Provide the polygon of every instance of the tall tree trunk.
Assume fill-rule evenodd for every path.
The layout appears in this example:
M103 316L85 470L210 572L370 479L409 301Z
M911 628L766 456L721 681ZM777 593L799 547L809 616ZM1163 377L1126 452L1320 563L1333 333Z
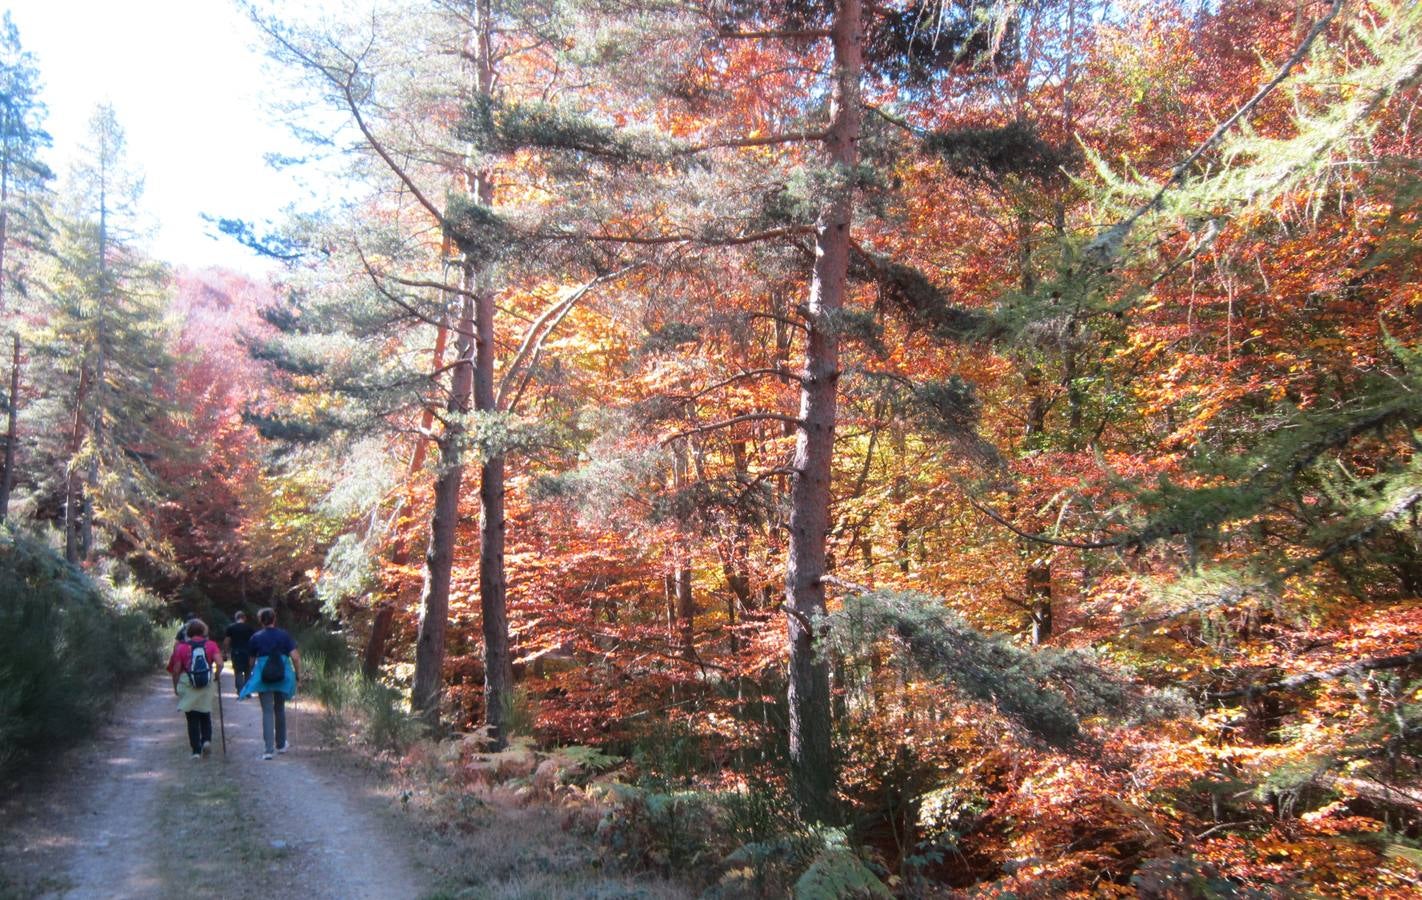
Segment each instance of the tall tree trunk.
M368 680L375 680L379 673L379 666L385 655L385 647L392 629L395 609L391 603L381 603L375 612L370 633L362 654L362 674ZM408 471L412 477L418 474L424 465L430 440L427 436L434 424L434 406L428 406L422 412L420 434L418 438ZM433 354L433 371L437 375L442 370L449 332L447 316L442 316L438 327ZM408 559L409 549L407 538L402 529L397 531L391 561L402 567ZM444 256L448 257L451 248L446 241Z
M486 717L490 735L498 748L506 747L508 739L507 729L512 693L513 677L506 602L507 586L505 572L505 519L504 500L505 488L504 457L498 454L487 461L481 470L480 595L484 650L485 678L484 693ZM487 345L492 353L492 333Z
M7 519L9 501L14 481L15 450L19 375L20 371L20 340L16 333L13 337L13 357L7 410L6 446L2 473L0 471L0 521ZM4 290L8 279L5 264L8 239L8 204L11 162L9 149L7 145L0 153L0 314L5 310ZM11 126L9 115L10 107L8 103L4 105L4 115L0 119L0 128L8 135Z
M1025 581L1026 595L1031 621L1031 642L1033 646L1041 645L1053 634L1052 581L1052 561L1050 555L1044 555L1031 561L1027 567Z
M94 548L94 501L99 479L99 467L103 438L106 377L107 337L105 326L105 318L111 297L108 259L107 152L101 156L98 245L97 251L98 273L96 296L93 391L94 395L90 433L91 450L84 493L82 527L78 561L86 563Z
M0 521L4 521L8 516L8 507L15 480L15 469L17 458L17 421L21 364L21 348L19 335L15 334L13 338L12 362L7 411L6 441L3 462L3 473L0 473Z
M459 419L468 411L473 382L472 341L475 314L473 299L467 293L462 295L459 334L456 344L456 357L447 409L454 414L437 444L440 455L440 468L435 484L429 546L425 561L411 705L413 711L432 727L439 724L439 708L443 687L442 670L448 621L449 595L457 531L459 499L464 469L462 444L465 430ZM466 292L473 286L473 263L465 259L463 281Z
M481 471L480 594L485 676L484 694L487 730L499 749L507 745L508 715L511 709L513 677L507 611L507 586L505 570L505 458L502 452L494 452L484 463ZM497 353L494 296L488 289L479 291L476 332L475 409L486 412L496 412L495 358ZM476 0L472 55L476 93L484 98L494 96L494 67L492 6L489 0ZM481 206L492 206L494 199L493 173L482 171L473 174L473 193Z
M81 563L81 520L84 503L83 481L78 470L78 455L83 443L85 419L84 410L87 402L90 382L87 360L81 365L73 419L69 443L69 460L66 469L64 515L65 547L65 559L73 564Z
M395 608L393 604L388 602L380 604L372 621L371 632L362 654L362 675L366 680L373 681L379 677L380 666L385 654L385 648L392 630Z
M838 345L833 318L845 303L853 200L852 176L858 162L857 143L860 131L860 82L862 66L862 17L860 0L840 0L831 29L835 70L831 101L831 123L824 140L839 182L828 205L821 211L816 227L815 260L807 308L808 330L798 429L794 456L786 582L789 654L789 739L793 790L802 814L810 821L828 821L833 815L832 795L836 781L831 751L831 709L828 662L814 652L813 620L825 613L825 575L838 379Z

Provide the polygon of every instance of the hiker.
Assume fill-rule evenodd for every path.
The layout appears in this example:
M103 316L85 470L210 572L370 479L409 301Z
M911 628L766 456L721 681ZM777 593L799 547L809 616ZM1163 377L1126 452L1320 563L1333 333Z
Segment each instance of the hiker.
M195 616L184 625L185 640L175 646L167 667L172 679L174 691L178 699L178 709L185 714L189 741L194 758L206 757L210 751L212 732L212 708L216 698L222 664L221 652L217 644L208 638L207 625Z
M235 689L240 693L251 673L251 661L249 642L255 631L247 621L247 614L242 611L237 611L234 616L235 622L225 630L223 644L224 657L231 660L234 669Z
M286 730L285 704L295 693L300 667L300 656L295 640L285 631L276 627L276 612L270 608L264 608L258 612L259 624L263 627L249 639L249 650L253 658L253 672L240 693L239 699L257 692L262 708L264 751L262 760L271 760L274 753L286 753L288 749Z

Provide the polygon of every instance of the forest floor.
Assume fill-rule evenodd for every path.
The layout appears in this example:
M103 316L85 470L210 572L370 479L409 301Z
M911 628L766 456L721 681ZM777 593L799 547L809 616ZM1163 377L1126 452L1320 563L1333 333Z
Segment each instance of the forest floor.
M14 799L0 864L14 883L7 890L20 896L63 897L223 897L256 894L269 897L356 898L419 898L429 893L426 880L412 862L412 847L376 789L351 767L318 758L328 752L301 746L304 716L295 709L289 714L291 753L261 761L261 710L255 698L238 703L225 682L226 755L215 714L213 753L206 759L192 759L167 675L159 675L123 697L113 717L94 742L65 756L57 769L43 773L44 786Z
M213 752L207 759L192 759L167 675L159 675L123 695L95 741L64 754L0 805L0 897L87 898L251 897L282 898L495 898L588 896L589 889L603 897L667 897L679 894L671 885L605 878L593 847L552 823L555 818L537 810L490 808L480 827L453 836L402 809L401 791L362 758L341 747L320 747L320 710L299 702L288 709L290 753L261 761L261 711L255 698L238 703L225 679L226 755L215 714Z

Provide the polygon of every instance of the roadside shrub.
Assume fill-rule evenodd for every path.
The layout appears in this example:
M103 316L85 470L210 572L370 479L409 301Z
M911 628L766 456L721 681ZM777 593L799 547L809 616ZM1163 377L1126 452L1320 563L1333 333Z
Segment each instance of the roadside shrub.
M160 663L164 641L151 614L159 603L148 594L130 587L118 589L95 580L68 563L46 545L11 528L0 526L0 773L8 773L28 761L91 733L114 693L134 677L154 670Z
M604 782L594 788L611 805L596 829L600 843L621 865L634 869L652 869L665 875L675 872L681 877L705 880L732 847L726 839L725 812L716 795L709 792L689 790L669 792L644 789L615 782Z
M403 693L383 683L367 681L360 673L344 637L339 633L312 627L296 636L302 657L301 690L310 694L327 712L329 734L354 727L359 738L378 751L400 753L423 736L423 726L406 712Z

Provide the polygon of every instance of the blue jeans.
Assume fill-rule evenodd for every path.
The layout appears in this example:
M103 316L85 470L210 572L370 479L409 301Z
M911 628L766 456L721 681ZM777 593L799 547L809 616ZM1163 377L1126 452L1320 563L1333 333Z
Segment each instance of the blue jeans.
M285 694L279 691L263 691L258 693L262 709L263 739L266 753L271 754L279 747L286 747Z

